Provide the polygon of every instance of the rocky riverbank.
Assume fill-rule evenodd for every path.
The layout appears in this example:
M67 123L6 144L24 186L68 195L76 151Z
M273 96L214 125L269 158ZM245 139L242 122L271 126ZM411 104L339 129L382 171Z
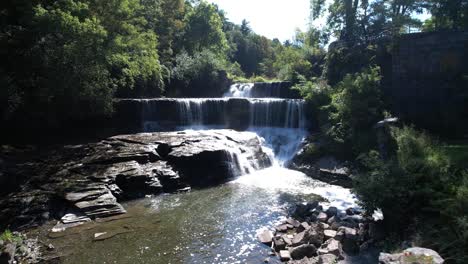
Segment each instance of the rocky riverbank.
M342 213L335 207L330 207L325 210L316 200L305 204L297 204L290 217L276 226L273 231L266 229L258 233L257 237L260 242L271 247L273 256L277 256L280 260L289 264L325 264L348 263L365 263L398 264L415 263L422 264L426 263L441 264L445 262L438 253L430 249L417 247L408 248L402 252L393 254L383 253L378 254L381 242L385 239L385 234L379 222L372 216L368 216L362 211L351 207ZM270 258L266 258L265 263L270 262ZM361 259L356 262L356 258Z
M298 204L292 214L290 218L278 225L273 232L268 230L259 233L258 238L261 242L272 247L278 257L283 261L288 261L288 263L311 263L332 264L344 259L347 256L352 256L364 253L377 241L382 239L383 235L378 226L372 217L365 216L361 210L350 208L345 212L341 212L335 207L329 207L326 210L316 201L305 204Z
M191 187L204 187L225 181L231 177L247 173L251 170L271 166L270 157L263 151L260 139L253 133L228 130L212 130L210 131L196 131L140 134L116 136L94 143L60 147L45 152L39 151L40 155L19 155L10 148L4 148L0 156L2 171L0 181L11 184L8 189L13 191L3 196L0 201L0 222L3 228L21 229L40 224L50 219L60 219L57 230L97 219L125 213L124 209L119 202L131 199L167 192L189 191Z

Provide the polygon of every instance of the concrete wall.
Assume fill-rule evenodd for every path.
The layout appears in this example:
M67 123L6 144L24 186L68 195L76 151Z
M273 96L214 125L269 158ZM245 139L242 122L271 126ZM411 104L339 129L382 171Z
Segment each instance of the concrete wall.
M435 32L431 33L420 33L403 35L394 41L392 51L392 87L385 92L390 96L393 109L402 118L427 128L464 134L467 133L464 121L468 122L468 102L466 97L468 93L468 83L462 76L468 76L468 32Z

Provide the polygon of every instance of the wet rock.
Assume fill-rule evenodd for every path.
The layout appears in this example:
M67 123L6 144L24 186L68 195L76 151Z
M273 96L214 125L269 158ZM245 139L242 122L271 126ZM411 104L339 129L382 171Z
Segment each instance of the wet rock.
M280 260L283 261L287 261L291 259L291 255L289 251L287 250L281 250L279 253Z
M338 209L335 207L329 207L326 211L327 216L330 217L336 216L338 212Z
M381 253L379 257L379 264L395 264L416 263L424 263L441 264L445 262L440 255L435 251L430 249L417 247L412 247L414 248L409 248L398 254L393 254Z
M314 257L310 258L305 257L305 258L298 260L292 260L287 263L289 264L317 264L318 262L318 257Z
M291 256L292 259L297 260L301 259L305 257L312 257L316 254L317 250L315 246L310 244L305 244L293 248L290 250Z
M264 230L257 234L257 237L260 242L267 245L271 245L273 241L273 236L272 232L268 230Z

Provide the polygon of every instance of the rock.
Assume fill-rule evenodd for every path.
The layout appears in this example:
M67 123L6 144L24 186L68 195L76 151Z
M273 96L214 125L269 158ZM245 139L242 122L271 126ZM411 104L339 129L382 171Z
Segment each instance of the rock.
M345 211L347 215L351 216L354 215L358 215L362 213L362 211L356 208L347 208L349 209L345 209L347 210Z
M321 222L327 222L328 217L326 213L322 212L317 216L317 220Z
M285 221L289 224L296 228L298 228L299 227L301 223L298 221L292 218L289 218Z
M308 202L306 205L307 210L310 211L317 208L319 206L319 202L318 201L314 201L312 202Z
M326 211L327 216L330 217L336 216L338 212L338 209L335 207L329 207Z
M180 190L189 190L190 186L207 186L226 181L233 176L248 173L250 168L260 169L271 165L271 160L262 149L262 144L256 133L228 130L146 133L114 136L101 141L88 144L65 146L44 151L37 158L35 152L26 158L30 161L9 165L13 173L19 177L27 176L28 181L6 199L0 199L0 223L13 228L25 228L45 222L50 218L60 218L71 208L77 209L77 216L81 214L88 219L102 218L125 213L124 208L120 205L121 201L167 192L176 192ZM84 221L84 218L63 219L64 224L72 224ZM249 166L245 166L235 161L240 158L250 162Z
M334 237L336 236L337 232L338 231L330 230L324 230L324 235L325 239L335 238Z
M336 256L332 254L323 254L325 255L320 255L319 258L318 264L333 264L337 263L337 256Z
M310 225L306 222L302 222L299 227L298 226L296 231L298 232L301 232L310 228Z
M312 257L316 254L317 250L315 246L310 244L305 244L303 245L302 245L292 248L290 254L292 259L298 260L303 258L306 257Z
M422 263L441 264L445 262L440 255L435 251L430 249L417 247L412 247L414 248L409 248L398 254L393 254L381 253L379 257L379 264L396 264L417 263Z
M357 254L359 251L359 245L358 243L359 237L356 230L351 228L345 227L340 227L337 232L336 236L335 237L339 240L340 240L343 246L343 249L347 254L352 255Z
M305 258L298 260L292 260L287 263L289 264L317 264L318 262L318 257L314 257L310 258L305 257Z
M285 242L287 246L291 246L292 244L292 240L293 239L289 238L289 235L283 235L282 238L284 242Z
M9 243L5 245L2 252L0 252L0 263L11 264L12 264L16 263L15 258L17 245L13 243Z
M280 225L274 228L279 232L285 232L289 229L288 224L284 224Z
M341 244L338 240L331 238L332 239L328 239L318 250L318 254L321 255L331 254L341 259L342 257L342 251Z
M331 225L336 222L339 222L339 220L337 216L333 216L329 218L326 222L330 225Z
M273 243L275 251L278 252L285 249L286 247L286 243L281 237L279 238L275 237L274 239L273 237Z
M297 234L296 234L292 240L292 246L298 246L303 244L308 243L310 237L307 231L304 231Z
M318 247L319 246L323 243L324 237L323 229L322 229L320 225L316 224L312 224L310 230L309 228L306 232L308 233L309 243L311 243Z
M271 245L273 240L273 236L272 232L268 230L265 230L257 234L257 237L261 243L268 245Z
M329 229L330 226L328 224L324 223L319 223L319 226L324 230Z
M52 244L48 244L47 246L47 250L49 251L53 251L55 248Z
M287 261L291 259L291 255L289 251L287 250L281 250L279 253L280 260L283 261Z

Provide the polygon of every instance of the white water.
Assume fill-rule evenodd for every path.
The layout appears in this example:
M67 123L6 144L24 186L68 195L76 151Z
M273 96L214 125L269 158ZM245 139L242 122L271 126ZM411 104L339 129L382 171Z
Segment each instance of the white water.
M254 83L236 83L238 84L233 84L229 89L229 91L224 94L224 97L230 97L237 98L235 97L244 98L250 98L252 94L251 93L254 86Z

